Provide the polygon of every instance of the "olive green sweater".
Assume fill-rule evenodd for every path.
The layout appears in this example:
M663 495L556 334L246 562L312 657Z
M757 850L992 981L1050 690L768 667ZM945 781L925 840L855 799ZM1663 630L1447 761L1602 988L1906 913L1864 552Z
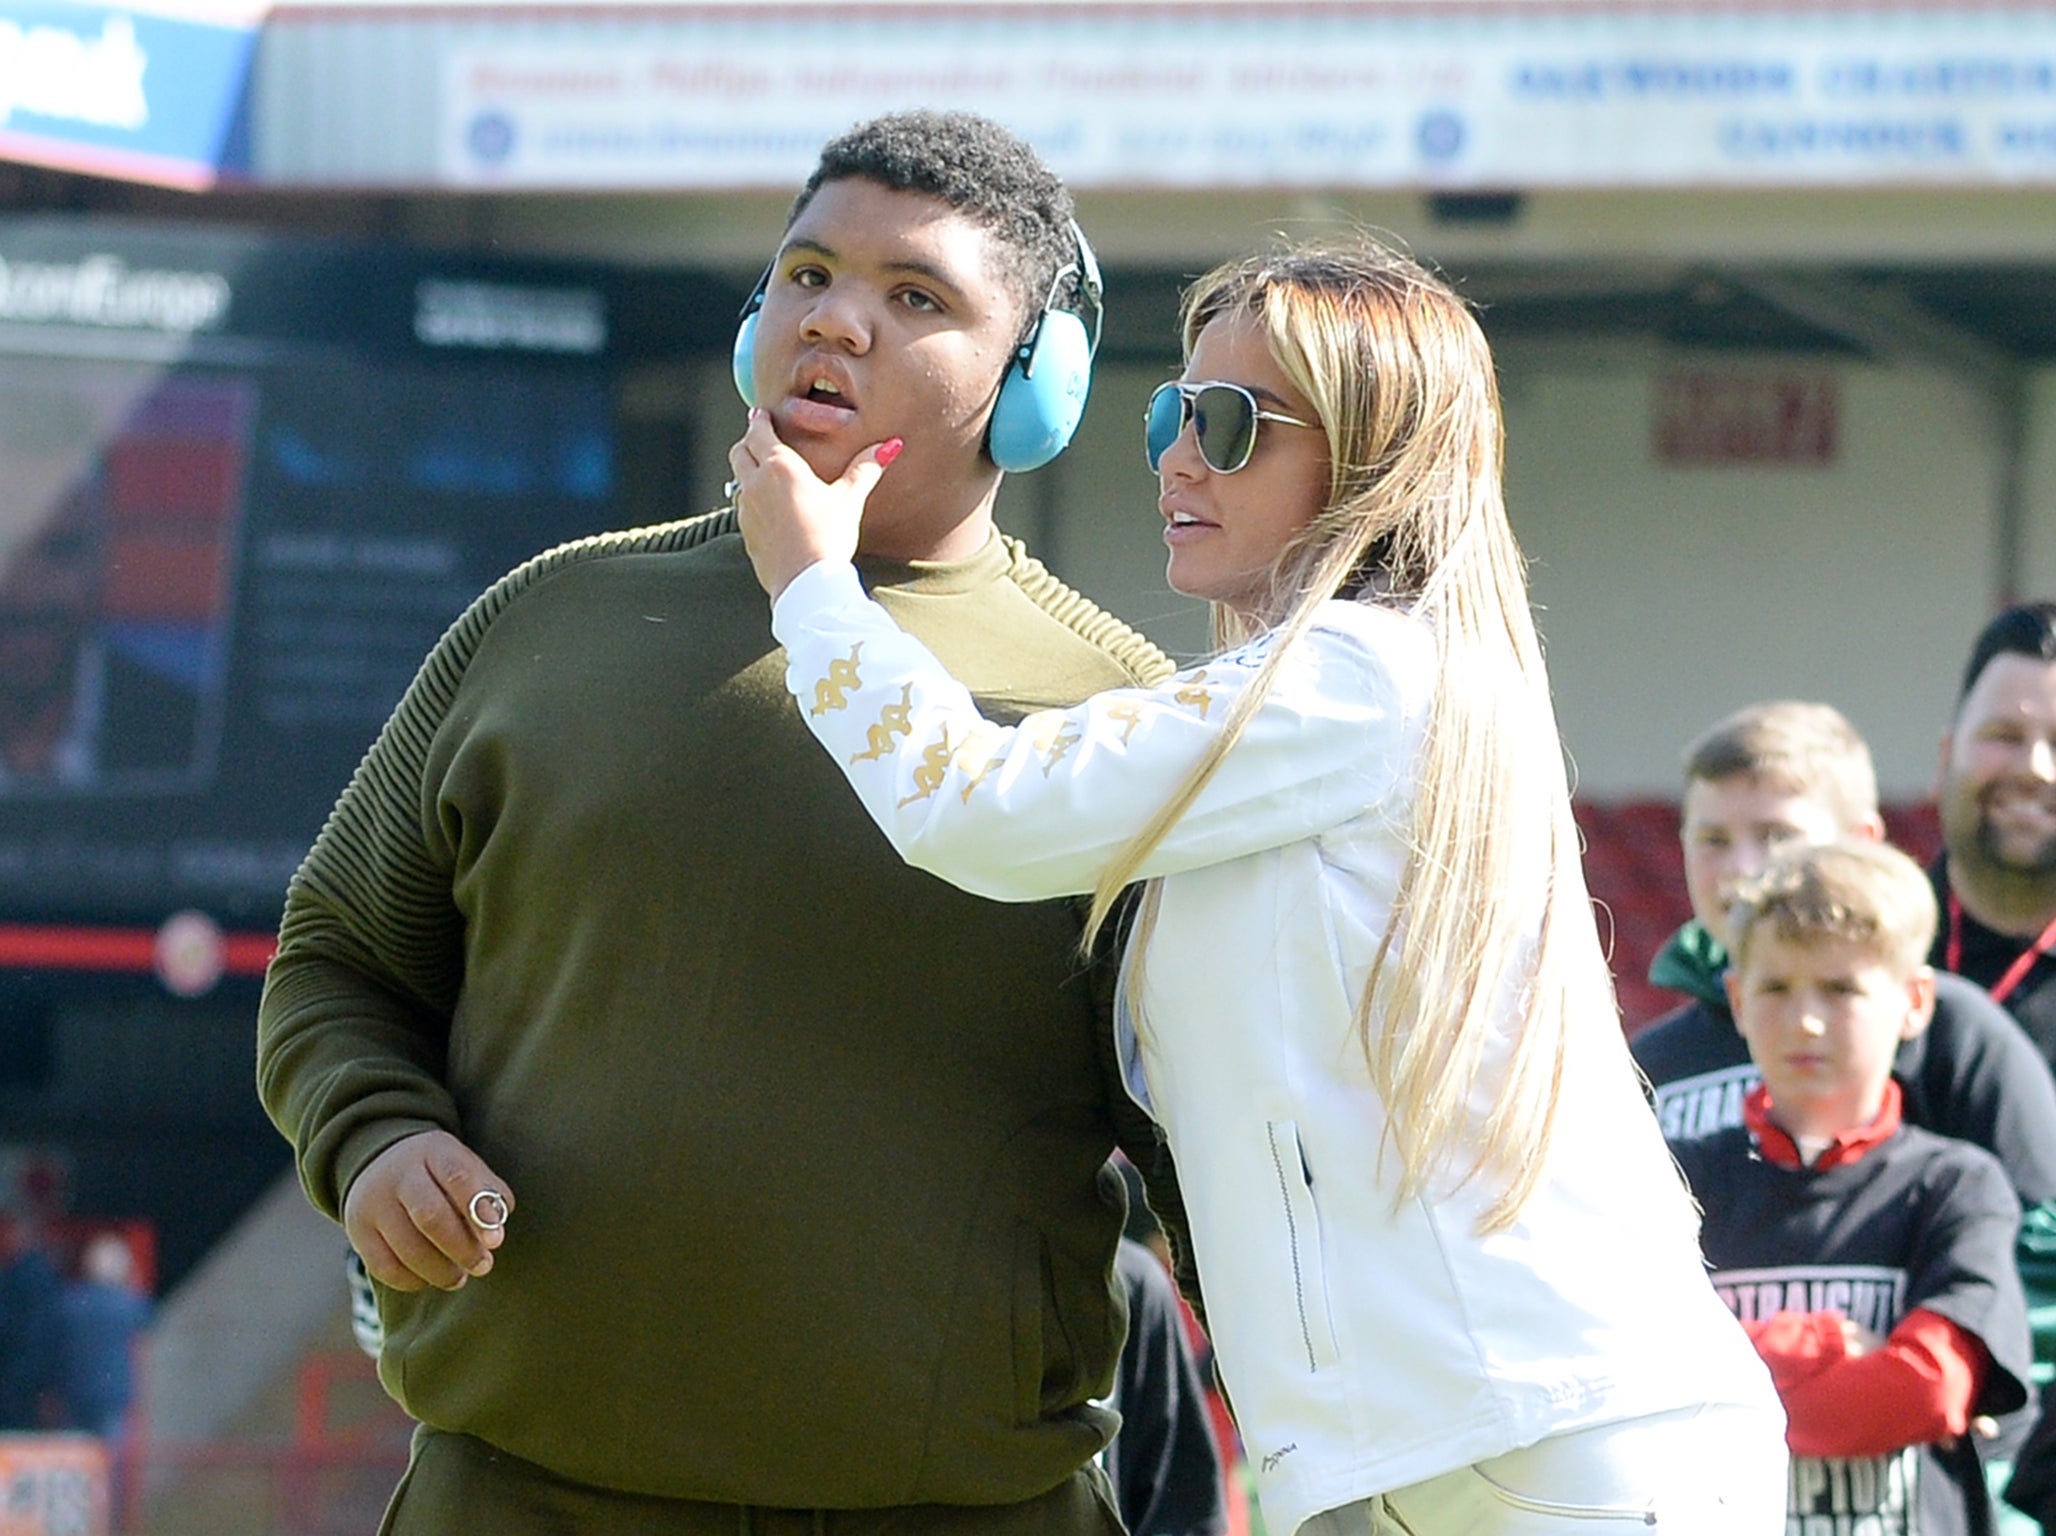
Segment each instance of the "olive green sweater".
M766 606L727 513L557 548L504 578L450 628L366 757L292 884L259 1022L259 1088L315 1204L333 1217L354 1175L396 1139L432 1127L460 1135L512 1185L519 1205L491 1274L452 1293L383 1294L385 1384L411 1413L581 1481L631 1492L758 1505L827 1508L1019 1501L1056 1485L1100 1448L1125 1317L1111 1268L1124 1202L1107 1160L1117 1135L1145 1167L1158 1155L1148 1124L1118 1090L1101 975L1078 966L1074 906L989 904L902 865L805 729L786 692ZM1005 719L1168 671L1161 654L997 537L967 563L867 568L883 603Z

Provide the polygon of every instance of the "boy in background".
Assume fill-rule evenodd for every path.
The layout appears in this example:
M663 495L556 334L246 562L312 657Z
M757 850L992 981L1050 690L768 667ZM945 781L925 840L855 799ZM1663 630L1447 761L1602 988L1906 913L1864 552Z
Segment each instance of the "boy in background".
M1781 849L1847 839L1881 841L1884 832L1868 745L1843 716L1826 704L1778 700L1750 706L1718 722L1687 748L1681 828L1692 917L1651 965L1651 980L1692 999L1635 1035L1630 1048L1652 1085L1665 1137L1675 1146L1742 1125L1744 1097L1759 1075L1731 1013L1725 987L1730 933L1727 906L1738 884L1756 876ZM1978 1144L1999 1157L2024 1207L2056 1199L2056 1078L2021 1028L1979 988L1955 976L1937 975L1932 1025L1901 1044L1893 1064L1907 1122Z
M1762 1080L1744 1094L1744 1123L1675 1145L1681 1167L1706 1212L1702 1240L1715 1284L1769 1364L1789 1418L1791 1530L1886 1530L1937 1536L1990 1532L1996 1518L1970 1422L2026 1404L2030 1349L2025 1304L2012 1255L2021 1213L2005 1172L1987 1151L1905 1124L1892 1064L1900 1047L1928 1027L1936 978L1924 961L1936 925L1932 891L1918 865L1881 842L1793 847L1741 890L1728 915L1730 1007Z

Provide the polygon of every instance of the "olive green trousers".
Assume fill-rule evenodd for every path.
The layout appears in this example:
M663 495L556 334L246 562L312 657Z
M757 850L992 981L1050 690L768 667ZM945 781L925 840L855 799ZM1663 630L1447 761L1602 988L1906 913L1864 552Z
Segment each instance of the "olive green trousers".
M620 1492L567 1480L471 1437L418 1427L408 1463L380 1527L380 1536L695 1536L1124 1536L1110 1485L1094 1463L1039 1497L1017 1504L992 1506L918 1505L876 1509L790 1509L697 1502Z

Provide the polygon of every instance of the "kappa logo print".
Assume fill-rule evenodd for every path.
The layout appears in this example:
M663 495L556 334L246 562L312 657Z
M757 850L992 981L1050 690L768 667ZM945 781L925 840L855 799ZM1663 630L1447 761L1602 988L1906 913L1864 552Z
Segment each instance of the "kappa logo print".
M862 641L852 646L849 656L832 662L826 676L815 684L815 701L810 713L816 716L831 710L841 710L847 707L847 692L861 686L857 664L862 650Z
M946 777L954 751L949 741L946 726L937 740L923 749L921 764L914 769L912 776L916 791L897 802L900 808L930 797L940 788Z
M911 683L906 683L899 702L882 707L878 721L867 729L868 748L851 758L851 762L880 759L891 751L896 737L911 734Z
M1140 706L1134 703L1122 703L1108 707L1106 713L1108 718L1122 724L1123 728L1120 739L1121 745L1126 746L1140 723L1142 715Z
M1042 711L1023 722L1023 729L1033 729L1029 739L1034 750L1043 757L1043 774L1046 779L1082 738L1082 733L1061 713L1054 711Z

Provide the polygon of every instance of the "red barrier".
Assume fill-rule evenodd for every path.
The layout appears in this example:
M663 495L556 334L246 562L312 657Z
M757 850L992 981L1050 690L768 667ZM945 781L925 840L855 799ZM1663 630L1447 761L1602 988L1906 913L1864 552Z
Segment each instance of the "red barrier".
M413 1423L379 1386L372 1361L357 1351L323 1351L308 1353L297 1370L290 1438L273 1443L232 1440L192 1442L151 1439L145 1424L134 1424L122 1484L129 1492L117 1531L233 1530L237 1536L359 1536L375 1528L405 1466Z

